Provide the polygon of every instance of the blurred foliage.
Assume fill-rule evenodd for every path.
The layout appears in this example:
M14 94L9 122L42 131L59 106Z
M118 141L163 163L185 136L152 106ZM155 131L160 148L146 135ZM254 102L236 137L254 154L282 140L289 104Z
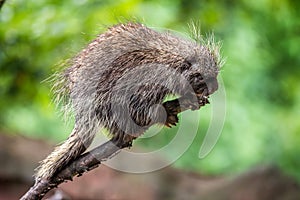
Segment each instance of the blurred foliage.
M78 0L30 0L26 1L10 0L5 3L0 13L0 131L15 133L56 141L60 141L66 138L71 127L64 124L58 116L50 99L50 83L44 81L54 71L59 63L77 52L107 26L122 21L134 19L153 27L161 27L187 33L187 24L190 20L201 21L202 32L214 31L217 38L223 40L223 53L228 60L222 70L221 75L225 83L227 115L221 137L212 152L204 159L198 159L199 147L209 124L208 107L201 110L200 130L193 143L187 151L174 165L192 170L199 170L203 173L235 173L255 165L265 163L277 164L286 172L295 176L300 180L300 125L299 121L300 111L300 86L299 82L300 72L300 20L299 15L300 1L286 0L259 0L255 1L237 0L169 0L165 1L151 0L128 0L116 1L100 0L96 1ZM152 137L138 140L137 143L151 149L165 144L173 137L177 129L166 129ZM194 119L189 118L191 124Z

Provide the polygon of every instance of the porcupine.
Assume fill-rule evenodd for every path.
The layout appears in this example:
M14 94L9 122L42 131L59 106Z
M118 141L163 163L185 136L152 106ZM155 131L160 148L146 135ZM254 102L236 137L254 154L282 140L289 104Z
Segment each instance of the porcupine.
M110 27L106 32L100 34L69 62L70 66L66 68L58 75L56 84L57 94L60 98L68 98L75 116L75 125L68 139L54 150L41 164L36 173L36 179L50 179L67 164L84 152L91 143L95 135L101 127L107 128L112 136L112 141L121 148L131 146L132 141L143 133L152 125L156 123L164 124L169 127L176 124L178 120L177 114L173 114L161 106L167 95L174 94L188 100L192 108L197 109L207 103L209 95L218 89L217 77L220 66L220 59L218 45L211 41L205 42L200 35L195 35L200 42L176 36L167 32L159 32L151 29L140 23L129 22Z

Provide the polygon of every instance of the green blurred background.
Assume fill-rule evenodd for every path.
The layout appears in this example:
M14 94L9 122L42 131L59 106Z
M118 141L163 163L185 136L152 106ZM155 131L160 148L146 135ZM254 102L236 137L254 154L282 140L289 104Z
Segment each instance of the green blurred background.
M200 22L203 33L213 31L217 39L223 41L222 53L227 61L221 72L226 91L226 117L221 137L212 152L204 159L198 159L199 147L209 123L209 117L205 114L209 107L201 110L202 119L200 123L201 129L189 149L174 165L178 167L207 174L234 174L262 164L275 164L285 172L295 177L300 181L300 86L299 82L300 68L300 1L292 0L258 0L254 1L238 0L133 0L114 1L60 0L7 0L0 13L0 133L19 134L34 138L40 138L56 143L66 138L73 124L66 126L51 101L51 84L45 80L54 72L59 63L75 54L107 26L123 21L132 19L140 21L148 26L169 29L184 33L188 32L188 24L191 20ZM152 149L167 143L176 133L177 128L162 131L152 138L138 140L135 144Z

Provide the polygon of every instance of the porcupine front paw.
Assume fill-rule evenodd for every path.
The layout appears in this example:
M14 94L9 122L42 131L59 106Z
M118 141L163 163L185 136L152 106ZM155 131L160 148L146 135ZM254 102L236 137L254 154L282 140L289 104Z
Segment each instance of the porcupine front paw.
M178 118L177 114L169 114L168 112L167 118L165 124L165 126L169 127L176 126L176 125L178 122L179 121Z
M163 104L164 107L167 115L165 123L164 123L166 127L176 126L179 120L177 115L180 111L180 106L178 100L172 100L174 101L170 101Z

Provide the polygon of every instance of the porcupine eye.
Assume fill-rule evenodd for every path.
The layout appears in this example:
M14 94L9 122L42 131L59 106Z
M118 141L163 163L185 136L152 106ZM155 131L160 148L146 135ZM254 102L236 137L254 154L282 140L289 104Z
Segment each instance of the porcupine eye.
M190 69L191 65L191 63L187 61L184 61L180 67L179 66L180 73L181 73L189 69Z

